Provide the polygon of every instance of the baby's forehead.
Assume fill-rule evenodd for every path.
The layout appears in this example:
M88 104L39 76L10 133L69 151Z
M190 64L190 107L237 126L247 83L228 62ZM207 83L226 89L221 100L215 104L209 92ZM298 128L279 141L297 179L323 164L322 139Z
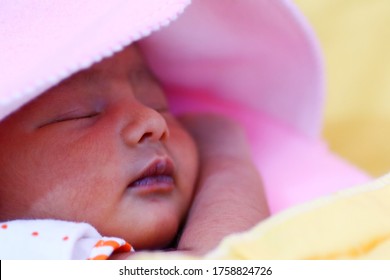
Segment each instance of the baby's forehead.
M129 46L107 58L106 58L99 62L92 65L89 69L96 69L109 68L113 69L124 67L130 67L134 68L141 67L146 67L146 63L139 49L135 43Z

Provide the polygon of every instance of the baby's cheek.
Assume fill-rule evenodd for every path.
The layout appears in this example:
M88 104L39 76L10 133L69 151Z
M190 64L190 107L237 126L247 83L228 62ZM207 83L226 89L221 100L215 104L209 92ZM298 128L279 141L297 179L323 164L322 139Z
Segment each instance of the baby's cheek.
M188 202L191 198L193 190L194 190L198 172L198 155L197 148L195 142L189 134L178 124L175 128L170 130L170 151L175 161L177 168L177 173L179 182L182 187L183 195L185 196L184 200Z

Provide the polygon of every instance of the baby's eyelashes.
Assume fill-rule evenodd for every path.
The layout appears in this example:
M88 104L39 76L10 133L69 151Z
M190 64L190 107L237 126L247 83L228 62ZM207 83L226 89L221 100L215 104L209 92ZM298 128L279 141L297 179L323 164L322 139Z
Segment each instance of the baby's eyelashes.
M101 113L99 112L80 112L74 111L76 112L71 112L63 114L60 115L39 126L39 128L46 127L44 126L52 125L64 122L74 121L78 121L95 118L96 117Z
M94 113L90 113L84 114L77 116L67 117L53 121L55 122L53 123L57 122L72 121L76 120L87 119L92 118L99 115L99 113L95 112Z

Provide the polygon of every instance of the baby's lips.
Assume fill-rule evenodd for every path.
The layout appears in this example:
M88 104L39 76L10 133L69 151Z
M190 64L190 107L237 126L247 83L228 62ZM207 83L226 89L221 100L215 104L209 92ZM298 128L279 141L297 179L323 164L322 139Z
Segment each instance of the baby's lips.
M151 176L143 177L131 183L129 187L136 187L145 186L145 187L158 184L158 185L165 184L169 185L174 183L174 180L172 176L166 175L159 175L155 176Z
M174 166L172 162L169 158L157 158L144 169L140 173L129 185L129 188L133 189L137 189L143 193L162 192L168 192L173 190L175 181L174 180Z

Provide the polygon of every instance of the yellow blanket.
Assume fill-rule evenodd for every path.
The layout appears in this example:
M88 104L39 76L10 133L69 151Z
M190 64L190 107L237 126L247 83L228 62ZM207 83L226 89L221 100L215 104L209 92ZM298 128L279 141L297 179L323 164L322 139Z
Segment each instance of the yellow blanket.
M390 259L390 174L370 183L343 191L337 194L289 209L266 220L247 232L226 237L216 249L205 256L204 259L281 259L285 260L300 259ZM139 253L134 256L138 259L164 259L169 258L180 259L193 257L185 254L159 253Z
M328 91L324 135L333 150L340 154L375 176L382 175L390 171L390 146L388 142L390 138L390 31L390 1L382 0L347 0L343 1L333 0L295 0L297 4L308 18L319 38L325 57Z

